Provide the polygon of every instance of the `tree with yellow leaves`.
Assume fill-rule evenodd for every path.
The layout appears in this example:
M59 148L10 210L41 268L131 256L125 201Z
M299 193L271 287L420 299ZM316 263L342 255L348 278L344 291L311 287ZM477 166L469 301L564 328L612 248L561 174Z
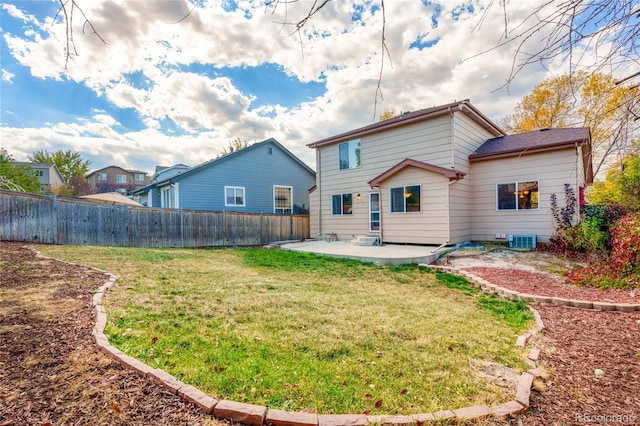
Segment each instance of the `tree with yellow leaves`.
M594 175L613 163L623 158L638 130L633 111L637 109L638 91L636 87L617 85L613 77L601 73L591 74L584 71L580 71L573 74L549 78L539 84L516 105L514 114L507 117L503 122L505 129L514 133L530 131L541 128L587 127L591 129Z

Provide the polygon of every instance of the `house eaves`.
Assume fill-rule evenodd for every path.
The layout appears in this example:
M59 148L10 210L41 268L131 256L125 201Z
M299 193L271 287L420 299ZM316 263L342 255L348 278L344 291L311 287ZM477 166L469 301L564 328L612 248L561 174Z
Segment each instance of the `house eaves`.
M367 183L373 188L378 186L384 181L407 167L412 167L442 175L446 178L458 180L463 179L466 173L430 164L407 158L376 177Z
M451 103L404 114L400 116L396 117L327 138L306 145L311 148L316 148L380 132L438 117L456 112L462 112L494 136L500 136L506 133L477 109L467 100Z

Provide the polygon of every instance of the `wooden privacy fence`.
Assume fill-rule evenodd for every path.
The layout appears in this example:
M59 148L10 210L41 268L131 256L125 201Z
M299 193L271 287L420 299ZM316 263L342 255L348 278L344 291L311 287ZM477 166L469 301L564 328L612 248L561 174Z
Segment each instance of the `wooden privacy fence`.
M209 211L180 210L124 206L0 190L0 240L17 241L28 241L59 244L111 246L154 247L254 246L272 243L278 241L307 239L310 232L308 215L286 215Z

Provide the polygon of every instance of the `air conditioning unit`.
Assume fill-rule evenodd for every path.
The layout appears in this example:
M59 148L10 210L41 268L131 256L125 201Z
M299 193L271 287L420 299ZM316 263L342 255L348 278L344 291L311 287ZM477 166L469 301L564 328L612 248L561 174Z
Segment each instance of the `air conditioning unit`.
M536 235L509 235L509 248L517 248L536 249Z

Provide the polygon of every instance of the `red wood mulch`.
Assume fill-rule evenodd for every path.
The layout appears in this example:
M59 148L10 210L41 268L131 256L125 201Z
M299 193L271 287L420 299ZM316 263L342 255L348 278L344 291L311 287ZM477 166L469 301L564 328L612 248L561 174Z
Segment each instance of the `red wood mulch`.
M546 382L546 389L542 392L532 391L530 409L519 417L515 424L532 425L564 425L609 424L640 425L640 313L599 312L565 307L539 306L538 309L544 321L546 328L536 345L541 349L542 366L550 375ZM597 377L594 372L600 368L605 374Z
M488 267L477 266L462 268L466 271L470 272L479 277L507 289L529 294L590 301L629 303L640 304L640 290L633 290L610 289L603 290L596 288L579 287L564 283L560 277L549 273L498 267Z

